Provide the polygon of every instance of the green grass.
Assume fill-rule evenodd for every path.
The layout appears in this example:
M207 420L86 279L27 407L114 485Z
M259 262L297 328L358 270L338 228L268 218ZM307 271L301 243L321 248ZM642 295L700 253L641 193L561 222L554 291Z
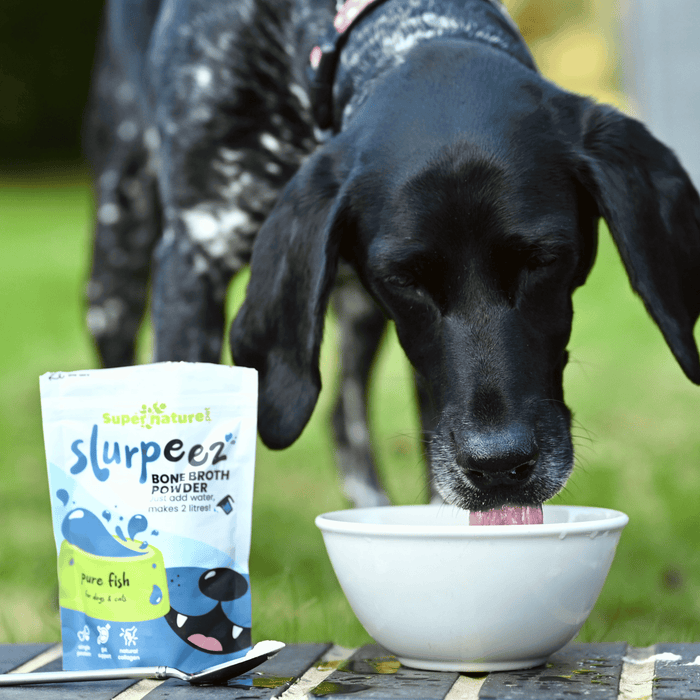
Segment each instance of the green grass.
M598 261L588 284L576 294L571 364L566 372L566 396L575 413L577 467L566 488L553 502L614 507L631 515L605 588L579 639L586 641L625 640L642 646L659 641L692 641L700 628L700 436L697 431L700 390L685 379L639 301L632 292L604 227ZM92 207L90 189L82 173L68 172L0 184L0 301L3 307L0 363L0 642L52 641L59 638L54 545L42 439L38 376L47 371L95 367L95 355L83 324L82 298L88 263ZM346 506L338 490L327 420L336 376L335 329L329 322L322 352L323 393L316 411L300 440L287 451L272 452L259 445L256 473L251 571L255 638L280 638L288 642L331 640L347 646L362 644L369 638L352 614L336 581L313 520L318 513ZM392 331L388 337L377 368L371 409L375 440L388 490L396 503L423 503L426 494L409 370ZM231 312L241 300L245 279L240 279L231 294ZM142 356L147 358L149 339L144 331Z

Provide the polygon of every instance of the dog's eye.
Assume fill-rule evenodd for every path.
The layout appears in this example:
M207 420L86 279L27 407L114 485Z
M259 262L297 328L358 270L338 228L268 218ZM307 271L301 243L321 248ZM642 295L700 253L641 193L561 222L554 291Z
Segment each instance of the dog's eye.
M557 257L555 255L547 253L538 253L529 255L526 264L529 270L533 270L545 268L551 266L557 261Z
M416 289L416 284L415 280L411 277L407 275L391 275L386 278L386 282L391 286L400 288L405 289Z

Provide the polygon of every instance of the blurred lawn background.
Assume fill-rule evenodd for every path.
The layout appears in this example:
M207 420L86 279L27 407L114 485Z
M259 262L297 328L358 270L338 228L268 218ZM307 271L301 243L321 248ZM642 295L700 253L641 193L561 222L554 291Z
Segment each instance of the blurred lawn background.
M70 56L49 51L37 58L38 39L24 47L16 35L32 27L39 13L11 0L14 24L0 23L0 39L12 35L10 43L0 41L0 138L0 302L2 310L0 350L0 642L54 641L60 639L55 556L41 427L38 376L46 371L96 367L96 358L84 326L83 292L89 256L93 204L87 171L77 155L76 140L97 19L95 8L68 13L83 23L70 28L79 45ZM660 641L699 641L700 632L700 436L697 429L700 390L687 381L630 287L605 228L601 227L600 255L587 285L576 293L570 365L566 371L566 397L575 414L577 466L564 492L552 502L618 508L631 516L599 602L578 638L582 641L627 641L641 646ZM339 492L327 424L336 376L335 326L328 323L322 356L324 392L310 424L294 447L278 454L258 446L251 569L255 639L279 638L288 642L331 640L351 647L368 641L337 584L313 520L317 514L346 506ZM629 110L618 69L619 55L617 3L606 0L511 0L506 3L525 34L544 74L566 87ZM409 370L391 330L379 361L372 392L372 419L375 443L389 492L397 504L424 503L426 494ZM231 292L230 314L241 301L246 279L238 279ZM66 98L60 104L44 95L42 66L55 93ZM143 332L142 361L148 361L148 331ZM21 64L22 52L32 53L32 62Z

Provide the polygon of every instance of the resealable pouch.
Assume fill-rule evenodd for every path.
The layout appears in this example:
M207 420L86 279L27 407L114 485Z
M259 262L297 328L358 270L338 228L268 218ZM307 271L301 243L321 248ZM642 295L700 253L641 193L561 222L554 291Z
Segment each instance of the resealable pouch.
M40 378L43 427L57 556L64 670L166 665L192 673L243 655L251 646L251 605L248 563L250 545L257 416L257 372L253 369L201 363L160 363L121 368L47 373Z

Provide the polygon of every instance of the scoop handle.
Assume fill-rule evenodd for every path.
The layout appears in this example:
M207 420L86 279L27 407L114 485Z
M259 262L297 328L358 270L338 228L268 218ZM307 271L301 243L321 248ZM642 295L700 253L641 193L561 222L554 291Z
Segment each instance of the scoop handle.
M140 667L113 669L77 671L67 671L20 673L12 673L0 674L0 686L5 686L48 683L61 683L70 682L133 679L153 678L161 680L171 677L173 669L163 666L153 666L151 667Z

